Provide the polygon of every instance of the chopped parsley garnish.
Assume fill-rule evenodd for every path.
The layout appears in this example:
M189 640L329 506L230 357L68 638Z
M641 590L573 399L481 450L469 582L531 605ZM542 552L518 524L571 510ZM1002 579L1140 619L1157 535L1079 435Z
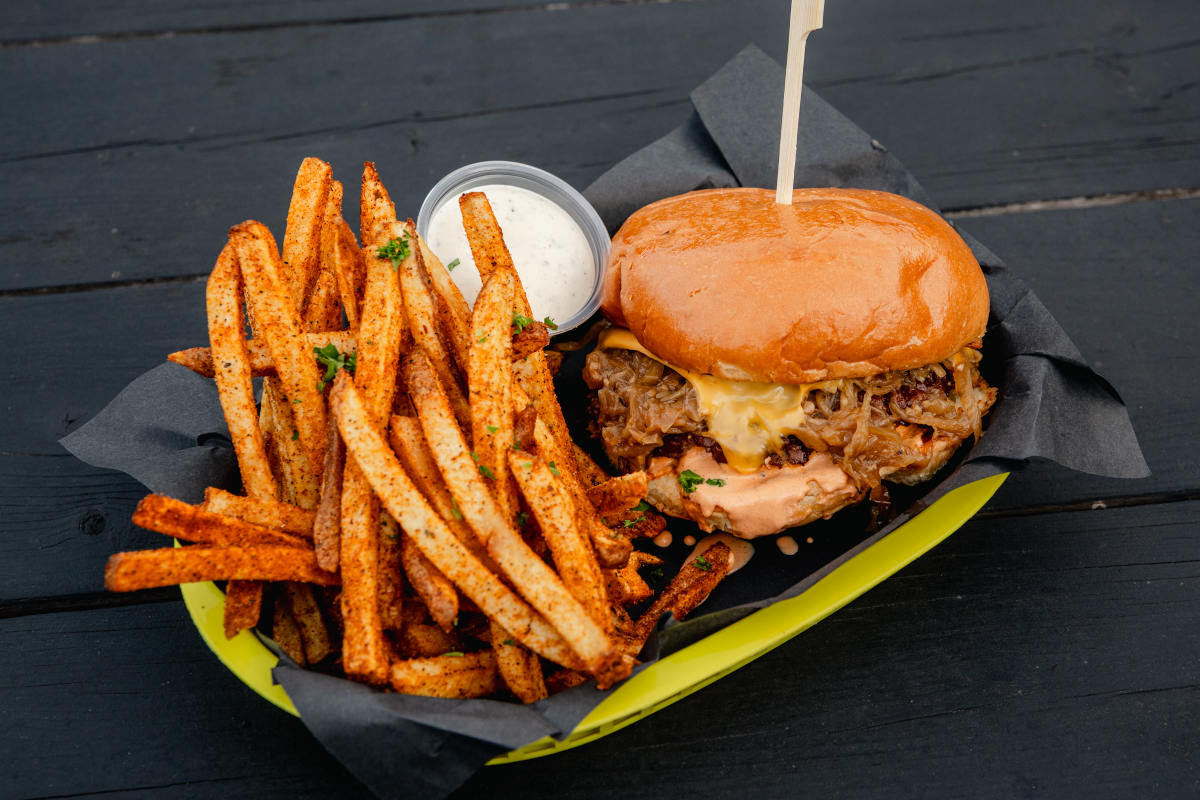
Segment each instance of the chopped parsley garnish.
M492 425L488 425L484 427L489 435L495 434L499 429L497 426Z
M455 258L450 262L446 265L447 270L452 271L455 267L459 266L461 262L459 258Z
M548 465L551 472L556 476L560 476L560 472L556 466L555 462L551 461Z
M478 471L483 475L489 479L495 480L495 475L491 469L488 466L480 464L478 467Z
M398 268L401 262L410 255L410 247L408 239L408 234L404 233L401 237L394 237L385 245L377 249L377 258L381 260L390 260L394 269Z
M725 485L725 479L716 479L710 478L705 480L705 483L708 485L720 487Z
M510 637L503 640L502 645L509 646L515 645L515 640Z
M521 333L525 328L534 323L534 320L530 317L514 312L512 318L512 327L515 333Z
M664 577L664 573L662 567L656 567L650 572L651 576L656 578L660 578Z
M442 655L449 657L463 657L465 654L461 651L448 651Z
M547 328L551 330L557 330L559 326L553 321L551 317L546 316L543 321Z
M622 521L622 526L626 528L634 527L639 523L645 519L644 514L633 519L627 520Z
M482 343L486 342L488 338L488 334L484 334L477 339L477 343Z
M705 572L710 571L712 566L710 562L702 556L698 556L693 563L697 568Z
M685 470L679 474L677 479L684 493L689 494L693 492L697 486L704 482L704 478L692 470Z
M294 429L292 433L291 438L293 441L298 440L299 436L298 430Z
M458 520L462 520L463 516L461 511L456 501L452 497L451 502L451 512L453 517Z
M524 527L528 521L529 517L528 513L524 511L520 511L516 516L516 523L519 528Z
M344 368L353 375L356 367L356 352L350 353L340 353L334 343L327 343L324 347L314 348L314 353L319 364L325 366L326 370L324 375L317 385L317 392L323 392L328 382L332 380L338 370Z
M647 512L652 510L652 506L644 499L643 499L638 502L639 503L630 510L640 512Z

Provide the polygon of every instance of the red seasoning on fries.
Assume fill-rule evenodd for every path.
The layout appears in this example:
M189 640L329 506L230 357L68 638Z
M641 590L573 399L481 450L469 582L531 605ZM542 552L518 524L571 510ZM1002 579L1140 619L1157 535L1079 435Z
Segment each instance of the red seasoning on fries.
M361 245L342 216L343 188L325 162L309 158L297 174L280 256L270 230L252 219L234 227L207 283L208 344L169 354L169 359L215 380L242 477L244 495L210 487L199 506L155 494L142 499L133 522L177 540L182 546L113 555L105 582L115 592L198 581L226 581L225 634L261 624L295 663L333 669L383 690L446 698L502 696L528 703L590 679L605 687L629 675L642 642L666 611L680 618L704 599L730 567L720 544L704 552L708 569L689 563L657 601L637 570L661 561L631 549L634 537L661 529L662 517L644 511L649 479L644 471L612 479L571 441L555 395L546 347L553 322L536 322L488 198L475 192L462 197L464 228L485 282L473 307L465 301L442 261L397 212L372 163L364 165L359 213ZM253 378L263 380L262 403L255 404ZM629 615L650 602L635 624Z

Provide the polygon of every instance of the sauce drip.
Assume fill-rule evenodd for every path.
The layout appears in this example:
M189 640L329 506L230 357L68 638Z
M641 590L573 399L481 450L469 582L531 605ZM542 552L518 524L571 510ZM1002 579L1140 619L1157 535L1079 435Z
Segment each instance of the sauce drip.
M655 545L661 548L669 547L672 543L673 539L671 532L665 529L664 531L655 536L652 540Z
M723 543L730 548L733 559L729 574L736 572L748 563L755 554L755 547L751 542L738 538L726 533L716 533L706 536L698 541L685 563L693 560L715 543Z
M789 535L782 535L776 538L776 544L782 554L788 556L795 555L798 551L798 545L795 539Z

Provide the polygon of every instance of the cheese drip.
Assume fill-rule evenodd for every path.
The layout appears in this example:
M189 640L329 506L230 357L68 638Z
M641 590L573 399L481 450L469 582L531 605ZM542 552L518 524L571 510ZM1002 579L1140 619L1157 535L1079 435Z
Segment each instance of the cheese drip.
M804 403L809 392L819 389L828 392L838 392L841 382L837 380L805 384L788 385L764 382L726 380L715 376L695 373L666 362L647 351L630 331L622 328L612 328L601 334L597 347L633 350L661 363L678 373L691 384L696 393L699 407L709 427L705 434L720 444L729 465L740 472L747 473L760 468L768 454L777 450L782 439L802 426L805 420Z

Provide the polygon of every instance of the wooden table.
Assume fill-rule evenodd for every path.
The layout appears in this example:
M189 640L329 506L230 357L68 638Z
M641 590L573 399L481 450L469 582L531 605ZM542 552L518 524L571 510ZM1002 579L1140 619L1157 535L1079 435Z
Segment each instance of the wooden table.
M154 542L127 521L143 490L129 477L80 464L55 443L171 350L204 341L203 281L230 224L256 216L280 232L292 177L303 155L321 155L353 186L361 160L376 160L403 213L414 214L427 188L452 167L496 157L540 164L581 188L610 165L682 121L689 90L751 41L782 61L787 13L784 2L504 2L500 0L205 4L67 1L54 8L11 4L0 19L3 120L0 124L0 341L8 347L0 428L0 719L0 796L358 796L366 793L293 719L258 699L219 664L194 632L175 590L117 597L102 592L102 566L109 553ZM1123 391L1155 475L1137 482L1094 479L1046 466L1014 477L982 514L936 550L824 623L710 688L602 741L552 758L478 772L457 797L881 796L1197 796L1200 790L1200 420L1197 414L1200 252L1200 5L1187 1L1075 0L1041 3L829 2L825 29L811 37L806 79L907 163L945 210L1029 279L1090 360Z

